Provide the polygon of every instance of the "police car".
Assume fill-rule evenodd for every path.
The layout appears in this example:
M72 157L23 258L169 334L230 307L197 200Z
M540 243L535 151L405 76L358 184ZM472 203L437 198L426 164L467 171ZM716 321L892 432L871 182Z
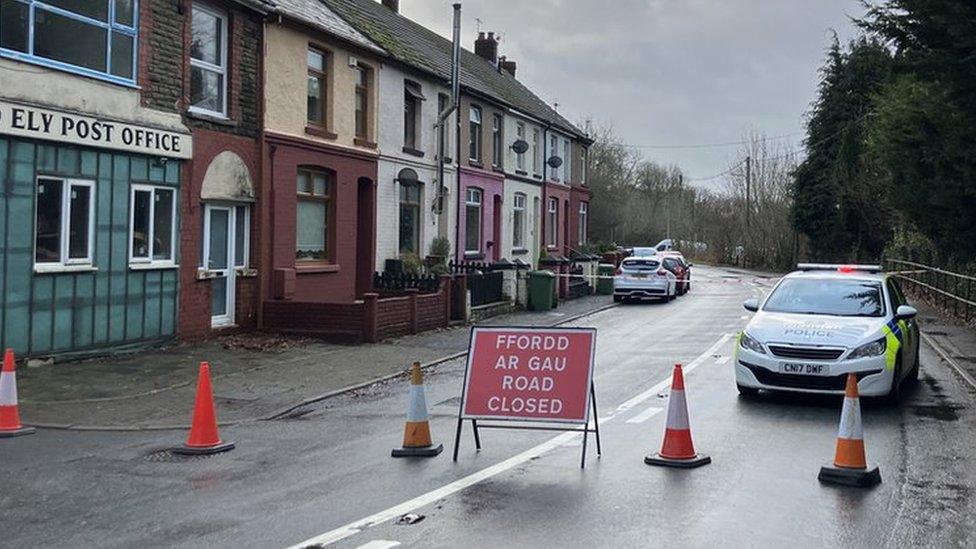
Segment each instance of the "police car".
M737 339L735 353L735 378L740 394L750 397L762 389L814 393L843 394L848 373L855 372L860 395L884 397L893 404L899 400L904 380L916 381L919 374L919 331L915 319L917 311L908 304L898 283L892 276L882 273L879 266L800 264L798 270L783 277L763 301L751 299L744 302L744 308L755 313Z

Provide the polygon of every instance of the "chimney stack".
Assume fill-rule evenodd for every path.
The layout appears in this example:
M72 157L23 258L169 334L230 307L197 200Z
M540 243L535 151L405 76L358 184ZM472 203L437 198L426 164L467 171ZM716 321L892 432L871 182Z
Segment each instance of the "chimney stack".
M494 65L496 65L498 61L498 43L493 32L487 32L487 38L484 32L480 32L475 42L475 53L479 56L487 60Z
M517 65L515 61L509 60L504 56L500 56L498 65L500 69L504 71L509 73L512 77L516 77L516 71Z
M382 0L382 4L389 9L396 13L399 13L399 4L400 4L399 0Z

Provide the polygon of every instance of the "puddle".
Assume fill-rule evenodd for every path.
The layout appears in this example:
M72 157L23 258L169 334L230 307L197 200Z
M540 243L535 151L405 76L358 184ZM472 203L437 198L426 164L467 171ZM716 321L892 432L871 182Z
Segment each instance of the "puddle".
M959 419L957 411L965 407L953 404L939 404L935 405L914 405L907 407L915 416L944 421L955 421Z

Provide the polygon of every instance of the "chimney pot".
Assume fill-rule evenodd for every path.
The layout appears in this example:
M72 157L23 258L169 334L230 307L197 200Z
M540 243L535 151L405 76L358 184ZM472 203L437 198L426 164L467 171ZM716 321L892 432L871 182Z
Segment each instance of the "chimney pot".
M486 37L484 32L480 32L475 42L475 53L479 56L487 60L494 65L497 65L498 61L498 43L493 32L488 32Z
M382 0L382 4L389 9L396 13L399 13L399 8L400 0Z

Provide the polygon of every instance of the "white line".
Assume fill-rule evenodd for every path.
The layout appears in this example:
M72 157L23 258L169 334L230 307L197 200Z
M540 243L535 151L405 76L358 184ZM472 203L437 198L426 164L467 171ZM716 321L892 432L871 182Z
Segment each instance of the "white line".
M400 542L387 540L374 540L359 546L355 549L387 549L401 545Z
M581 435L577 432L566 432L512 457L434 490L392 507L335 529L292 546L288 549L302 549L311 546L326 546L357 534L367 529L439 500L538 457ZM633 407L654 395L664 388L670 385L670 377L618 407L618 412ZM711 347L684 368L684 372L689 372L701 364L723 344L729 340L732 334L725 334ZM610 420L617 414L612 414L600 418L600 425Z
M663 411L665 409L661 407L649 407L649 408L631 418L626 421L626 423L631 424L638 424L642 423L657 414Z
M670 386L671 380L671 376L616 407L618 412L626 411L640 404ZM691 362L683 367L683 373L689 373L711 356L724 344L729 340L732 334L725 334L707 350Z
M727 356L722 356L718 358L715 362L716 365L721 365L725 364L730 361L730 356L725 355Z

